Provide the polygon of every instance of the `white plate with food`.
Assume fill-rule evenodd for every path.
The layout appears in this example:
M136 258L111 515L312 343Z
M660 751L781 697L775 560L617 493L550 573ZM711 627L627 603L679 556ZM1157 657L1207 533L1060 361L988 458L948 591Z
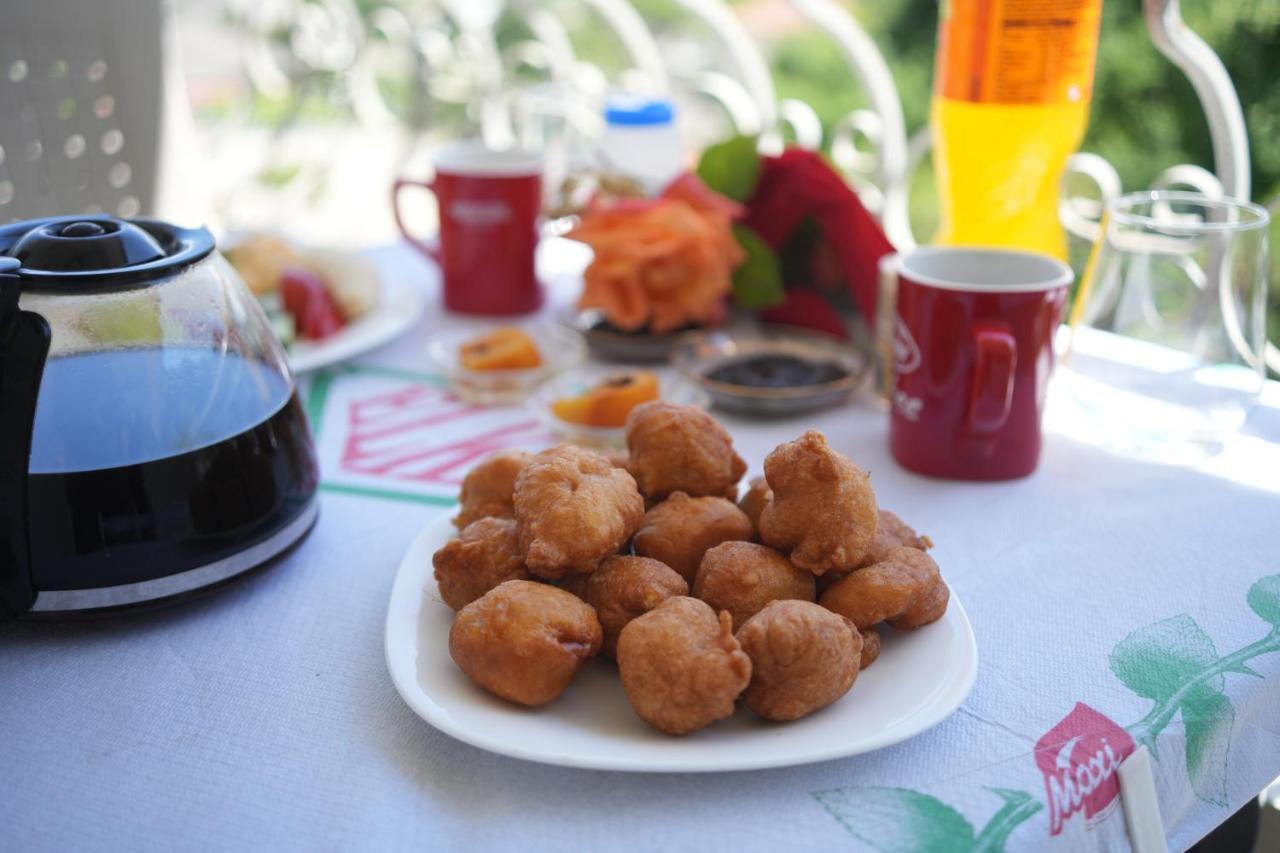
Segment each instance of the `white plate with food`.
M366 257L351 251L297 246L280 237L259 233L237 235L224 241L226 256L265 310L288 355L290 367L296 375L341 363L392 341L416 324L426 307L427 292L404 281L382 279L376 266Z
M441 600L433 576L432 555L457 533L449 517L440 516L417 536L404 558L393 586L385 631L386 659L396 689L415 713L440 730L473 746L511 757L560 766L638 772L705 772L744 770L804 764L860 754L901 742L941 722L958 708L972 687L978 666L975 639L963 607L954 594L941 620L909 633L884 629L880 658L857 677L852 689L835 703L802 719L786 723L765 722L741 706L731 717L685 737L672 737L647 726L632 710L612 662L599 656L587 664L560 699L541 709L524 708L495 697L469 681L451 659L447 640L455 612Z

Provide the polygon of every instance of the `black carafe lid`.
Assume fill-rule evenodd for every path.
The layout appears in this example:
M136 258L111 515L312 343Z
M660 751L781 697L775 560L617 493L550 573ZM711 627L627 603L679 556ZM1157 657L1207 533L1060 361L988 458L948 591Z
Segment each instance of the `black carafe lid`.
M66 216L13 223L0 227L0 255L14 258L22 264L16 274L21 279L23 289L83 292L88 288L99 290L139 286L169 277L208 256L214 248L214 239L206 228L184 229L161 221L145 219L124 220L105 216Z

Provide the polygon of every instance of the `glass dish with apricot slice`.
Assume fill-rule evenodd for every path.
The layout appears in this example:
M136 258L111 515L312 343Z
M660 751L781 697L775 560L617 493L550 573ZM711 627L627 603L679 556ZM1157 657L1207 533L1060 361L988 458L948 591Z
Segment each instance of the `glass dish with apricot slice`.
M432 367L444 377L452 391L468 402L483 405L514 405L525 401L531 391L541 383L582 361L586 348L577 332L557 324L534 324L519 326L474 323L443 330L434 334L427 348Z
M588 366L565 372L537 388L529 399L529 407L548 429L560 438L581 445L600 448L620 448L625 446L624 425L631 410L642 403L658 399L706 408L711 400L708 394L687 378L666 370L645 370L620 368L616 366Z

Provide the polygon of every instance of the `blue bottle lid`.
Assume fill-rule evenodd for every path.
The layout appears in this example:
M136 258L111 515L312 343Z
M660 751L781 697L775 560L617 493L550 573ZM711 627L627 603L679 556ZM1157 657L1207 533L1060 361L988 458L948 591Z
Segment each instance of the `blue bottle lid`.
M632 126L653 126L673 123L674 109L672 101L662 98L654 98L626 95L617 95L608 97L606 102L605 117L608 124Z

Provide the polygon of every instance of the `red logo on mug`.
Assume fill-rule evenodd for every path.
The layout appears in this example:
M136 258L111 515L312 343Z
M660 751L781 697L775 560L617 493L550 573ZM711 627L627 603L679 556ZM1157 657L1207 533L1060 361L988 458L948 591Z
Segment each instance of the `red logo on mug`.
M1135 743L1130 734L1106 716L1082 703L1077 703L1070 713L1039 740L1035 748L1035 762L1043 774L1049 811L1051 836L1060 834L1065 820L1082 810L1087 821L1091 822L1109 813L1119 793L1118 769L1123 760L1135 750Z

